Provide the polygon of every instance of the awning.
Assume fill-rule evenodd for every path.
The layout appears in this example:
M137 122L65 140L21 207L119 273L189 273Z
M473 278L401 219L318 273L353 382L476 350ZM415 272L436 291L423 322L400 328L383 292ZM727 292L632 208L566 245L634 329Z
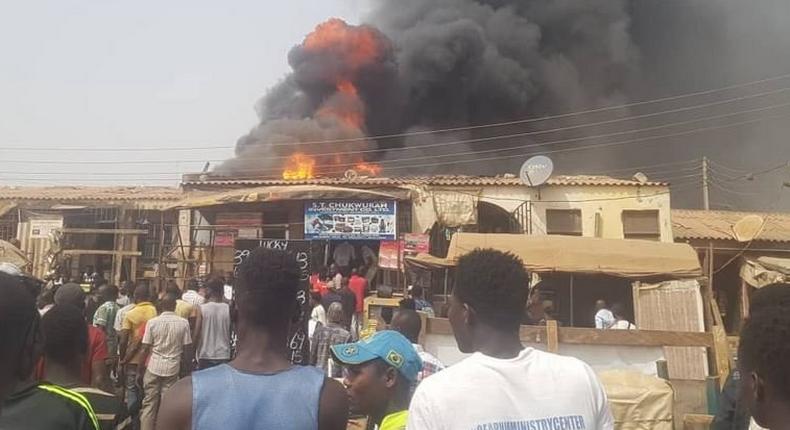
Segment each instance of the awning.
M459 257L479 248L490 248L513 253L523 260L527 270L538 273L562 272L573 273L602 274L630 278L664 277L669 278L690 278L702 276L702 272L699 260L695 251L688 244L655 242L651 241L562 236L501 234L456 233L451 240L447 258L444 259L424 254L405 258L409 263L424 267L444 268L456 265Z
M0 263L10 263L16 266L21 268L25 266L30 263L28 259L25 255L23 251L6 241L0 239Z
M6 214L16 207L18 205L14 202L0 202L0 217L4 216Z
M771 257L760 257L755 259L750 258L746 258L741 266L740 275L743 280L753 287L759 288L773 284L778 283L790 282L790 259Z
M375 199L404 200L409 198L409 190L393 190L381 191L370 189L361 189L315 185L287 185L285 186L271 186L239 189L218 193L194 195L172 205L166 209L178 209L195 208L237 203L247 203L268 202L286 200L354 199Z

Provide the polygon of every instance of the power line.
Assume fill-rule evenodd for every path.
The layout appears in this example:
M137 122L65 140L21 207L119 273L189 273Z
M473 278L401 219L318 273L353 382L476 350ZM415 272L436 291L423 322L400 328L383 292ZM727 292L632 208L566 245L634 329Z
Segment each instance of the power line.
M696 164L698 163L698 160L685 160L683 161L671 162L654 164L650 165L643 165L635 166L624 168L620 168L612 170L608 172L632 171L633 170L643 170L648 171L654 168L670 166L674 166ZM694 166L695 169L699 168L698 166Z
M749 169L736 168L730 167L719 162L713 160L709 158L708 160L710 164L714 167L718 168L738 174L748 173Z
M754 196L754 193L748 192L737 191L727 188L726 188L715 181L710 181L710 184L715 188L721 191L737 195L746 196Z
M721 182L732 182L742 180L751 180L756 177L764 175L782 169L786 168L790 169L790 159L780 164L759 171L753 172L748 173L738 177L729 177Z
M495 153L546 146L550 145L583 141L623 135L674 127L736 116L790 106L790 102L774 105L707 117L656 126L605 134L584 137L533 143L503 148L455 153L419 156L392 160L386 160L378 162L379 165L395 164L410 161L419 161L429 159L436 159L465 156L476 156L489 153ZM732 123L721 126L699 128L680 133L669 134L616 142L612 142L601 144L594 144L565 149L540 151L545 154L568 152L578 150L611 146L685 135L699 131L704 131L730 127L764 120L772 118L764 118L754 120ZM400 166L386 166L385 169L400 169L418 167L424 167L489 160L513 158L513 155L489 158L478 158L474 160L461 160L449 162ZM281 173L282 167L262 169L239 169L236 171L245 171ZM358 163L340 163L331 167L341 167L354 168ZM261 176L244 177L235 175L233 179L260 178ZM318 171L322 174L329 174L333 173L342 174L344 170L334 172L326 171ZM31 172L0 172L8 174L28 174ZM76 174L80 172L63 172L63 175ZM514 157L524 156L522 153ZM116 172L106 174L110 176Z
M269 144L270 147L326 144L333 143L344 143L418 136L443 133L516 125L569 117L612 110L622 109L711 94L737 88L755 85L788 78L790 74L786 74L755 81L707 90L667 97L588 110L521 120L434 130L430 130L342 139L338 139L285 143ZM51 147L47 148L14 147L5 148L11 150L44 151L56 151L63 150L96 152L127 151L131 152L144 151L177 151L200 150L231 149L235 146L211 146L207 147L177 148L146 147L108 148L104 147L76 148ZM666 111L668 113L710 106L783 92L789 88L780 88L780 89L737 98L674 110ZM595 122L588 125L580 125L554 130L545 130L544 133L579 127L597 125ZM597 124L603 124L616 121L623 121L627 119L605 121ZM637 116L631 119L639 118L645 116ZM648 116L657 114L647 114Z
M616 146L684 136L709 131L729 128L776 119L787 117L790 113L785 114L747 120L715 126L704 127L670 134L655 136L615 142L609 142L562 149L543 151L540 153L547 154L552 154L570 152ZM486 157L448 162L439 162L386 167L385 170L394 170L411 169L421 167L435 167L440 166L473 163L477 163L483 161L489 161L519 158L533 154L515 154L503 156ZM263 176L245 177L234 176L226 178L215 178L219 180L225 179L230 180L259 180L272 179ZM345 171L333 171L319 172L326 175L333 174L341 174ZM150 178L141 177L142 181Z
M541 151L540 154L552 154L602 148L655 140L662 139L679 137L709 131L729 128L776 119L785 118L790 114L786 113L781 115L759 118L731 123L718 126L713 126L694 129L682 132L623 141L589 145L555 150ZM405 169L419 167L425 167L446 165L472 163L483 161L488 161L509 159L533 155L534 153L519 154L496 157L479 158L472 160L461 160L450 162L429 163L404 166L384 167L385 170Z

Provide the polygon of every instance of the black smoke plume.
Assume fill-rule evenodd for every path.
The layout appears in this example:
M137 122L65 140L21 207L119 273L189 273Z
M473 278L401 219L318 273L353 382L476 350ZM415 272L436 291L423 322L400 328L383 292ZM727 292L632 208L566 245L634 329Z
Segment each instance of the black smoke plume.
M344 153L319 157L327 175L339 174L355 162L346 152L380 163L386 176L434 173L496 174L515 171L529 155L546 153L553 157L560 173L606 173L634 166L699 159L704 155L745 170L756 169L775 159L790 158L786 121L769 121L736 128L585 150L575 150L588 145L651 135L622 133L671 122L686 121L789 100L771 99L760 105L759 101L645 120L626 120L630 116L679 107L675 104L651 106L494 127L482 127L437 134L423 132L504 122L592 109L703 90L790 73L790 38L784 21L790 14L790 2L783 0L740 1L662 0L377 0L365 28L374 31L383 48L374 61L349 71L345 48L308 53L301 44L292 49L288 59L294 71L258 102L261 123L237 142L236 157L220 166L214 174L240 176L278 176L285 157L298 150L310 154ZM357 129L317 114L323 105L335 102L338 75L353 82L358 91L365 122ZM755 198L722 193L721 205L757 206L767 194L765 183L783 178L770 176L743 185L742 193L755 188ZM678 200L691 206L699 190L691 185L679 190ZM716 101L711 97L686 100L685 105ZM658 172L655 179L673 179L674 172ZM694 128L689 127L652 133L660 135ZM581 127L592 122L609 122L598 127ZM616 139L594 137L621 132ZM299 144L340 139L344 142ZM717 98L735 97L742 93L727 93ZM721 122L739 120L730 116Z

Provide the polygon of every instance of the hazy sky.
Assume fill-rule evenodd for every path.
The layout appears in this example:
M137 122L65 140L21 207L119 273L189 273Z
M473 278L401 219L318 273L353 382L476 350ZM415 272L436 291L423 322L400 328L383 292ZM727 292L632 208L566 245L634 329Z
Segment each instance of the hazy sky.
M287 52L319 23L330 17L341 17L356 23L365 12L365 0L215 1L197 0L185 1L51 0L15 2L0 0L4 5L0 20L0 155L0 184L71 183L96 184L100 181L176 185L179 173L201 170L205 160L220 160L229 157L236 140L256 123L254 105L258 98L288 71ZM188 148L210 146L223 148L213 150L105 152L54 150L58 148ZM113 161L118 163L89 164L84 161ZM165 161L153 163L125 164L130 161Z

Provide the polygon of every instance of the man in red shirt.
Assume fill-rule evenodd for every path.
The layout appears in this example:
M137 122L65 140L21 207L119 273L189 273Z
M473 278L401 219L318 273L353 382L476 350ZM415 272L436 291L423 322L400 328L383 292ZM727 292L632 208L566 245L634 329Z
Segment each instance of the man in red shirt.
M367 293L368 285L366 278L360 275L359 269L352 269L351 276L348 283L349 289L354 293L356 300L356 307L352 322L351 328L357 335L362 328L361 326L362 322L362 316L364 309L364 299Z
M84 358L82 366L82 375L83 383L98 388L106 390L111 389L107 370L106 361L108 358L108 353L106 337L102 330L86 322L88 328L89 344L87 353ZM68 283L59 287L55 294L54 299L56 305L66 305L73 306L84 311L85 305L85 293L78 284ZM36 375L40 379L45 379L46 377L44 370L44 359L42 357L38 364Z

